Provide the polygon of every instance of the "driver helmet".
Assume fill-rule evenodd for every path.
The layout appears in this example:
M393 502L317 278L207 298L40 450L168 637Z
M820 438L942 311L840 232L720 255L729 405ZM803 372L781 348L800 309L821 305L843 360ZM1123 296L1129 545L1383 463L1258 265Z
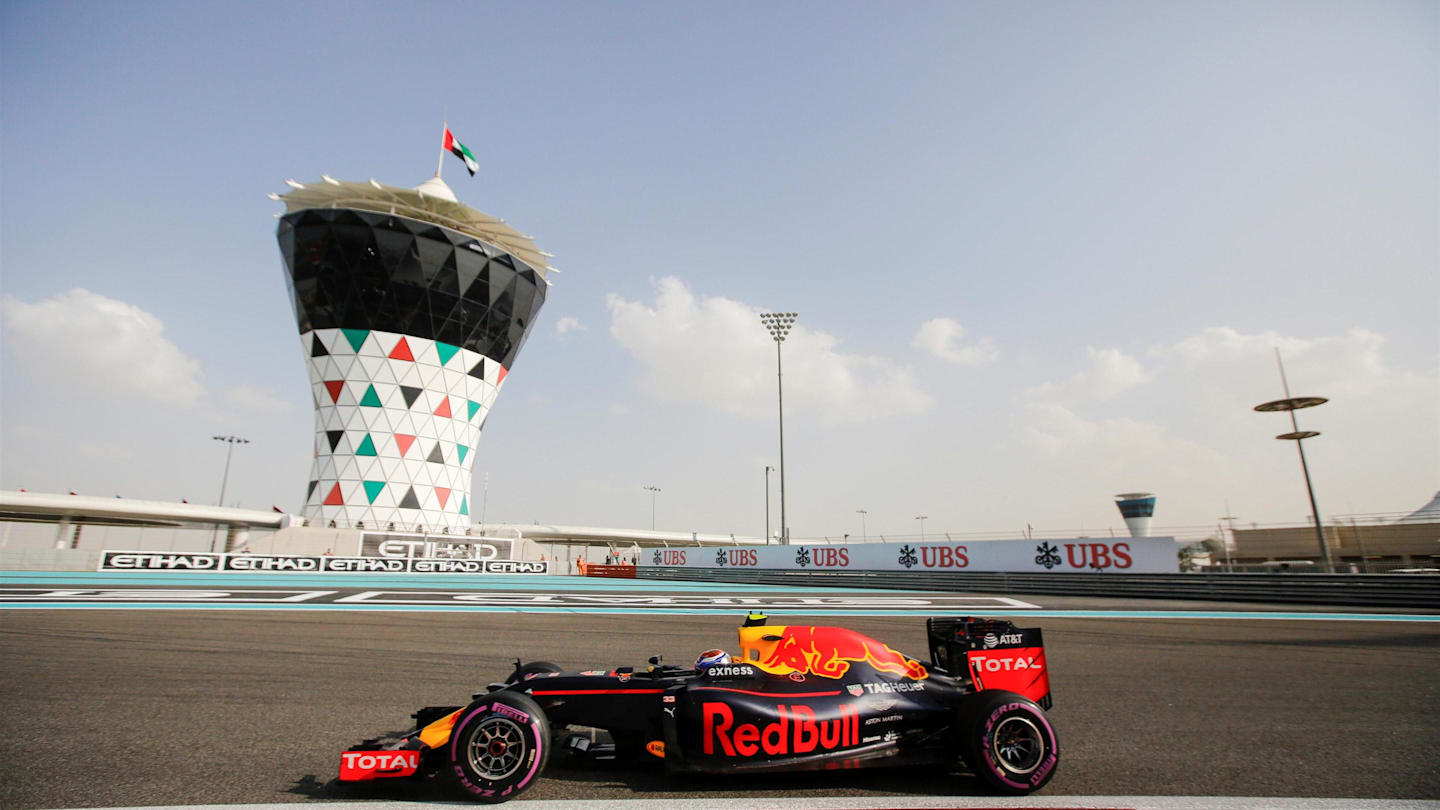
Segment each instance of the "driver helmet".
M731 663L731 659L728 653L720 649L712 649L701 653L696 663L696 670L703 671L711 666Z

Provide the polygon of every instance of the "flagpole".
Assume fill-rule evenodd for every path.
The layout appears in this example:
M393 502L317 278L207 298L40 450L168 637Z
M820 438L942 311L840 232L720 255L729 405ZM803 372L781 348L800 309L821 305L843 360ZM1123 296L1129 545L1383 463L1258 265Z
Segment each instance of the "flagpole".
M441 178L441 174L443 166L445 153L445 133L448 132L448 118L444 123L442 129L442 145L439 156L439 160L437 163L437 170L435 174L435 178Z

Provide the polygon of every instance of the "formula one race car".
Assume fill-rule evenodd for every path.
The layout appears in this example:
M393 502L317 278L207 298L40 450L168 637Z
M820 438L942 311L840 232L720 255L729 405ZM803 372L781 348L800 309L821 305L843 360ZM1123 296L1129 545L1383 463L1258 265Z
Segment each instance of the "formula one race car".
M514 798L534 783L556 745L575 753L619 759L660 758L668 770L719 773L961 763L999 793L1024 794L1040 789L1054 776L1058 760L1057 737L1045 715L1051 700L1041 629L1018 629L1008 621L971 618L927 619L931 662L921 663L859 633L831 626L766 626L764 616L752 615L739 630L740 655L731 662L693 668L664 665L657 656L648 667L565 673L548 662L519 663L504 683L493 683L467 706L427 707L415 712L417 728L397 738L367 741L342 754L339 780L346 782L437 773L453 775L463 789L480 801L499 802ZM614 744L594 745L594 735L573 733L577 727L604 730Z

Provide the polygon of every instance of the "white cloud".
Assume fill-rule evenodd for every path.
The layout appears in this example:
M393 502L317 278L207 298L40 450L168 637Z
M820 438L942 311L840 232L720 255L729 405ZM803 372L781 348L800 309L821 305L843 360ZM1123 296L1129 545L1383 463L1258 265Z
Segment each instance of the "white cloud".
M1134 489L1163 492L1175 503L1231 503L1240 514L1273 515L1278 508L1293 510L1291 519L1300 520L1307 506L1294 449L1272 439L1291 428L1284 414L1255 413L1254 405L1284 396L1273 350L1280 347L1293 395L1328 396L1328 404L1298 414L1301 428L1320 430L1322 436L1305 446L1323 509L1330 515L1363 504L1388 502L1398 481L1427 493L1435 488L1440 467L1440 421L1433 418L1440 395L1440 375L1396 370L1384 363L1384 335L1356 328L1334 335L1299 339L1269 331L1250 334L1219 326L1148 351L1149 369L1122 354L1091 350L1091 367L1064 382L1027 389L1017 415L1019 453L1032 452L1042 461L1036 486L1063 489L1075 486L1117 492ZM1103 393L1130 390L1124 399L1108 399Z
M627 416L632 412L628 404L621 402L615 402L610 405L609 410L610 415L620 417Z
M583 331L586 329L576 318L567 316L559 319L555 325L555 331L557 335L564 335L572 331Z
M1038 403L1025 406L1026 423L1022 429L1022 439L1029 446L1052 454L1060 452L1068 448L1090 444L1098 434L1099 429L1096 423L1083 419L1067 408L1059 405Z
M53 384L82 388L89 392L116 394L172 404L193 404L205 391L200 363L164 337L164 325L157 317L128 303L77 288L32 304L8 296L3 299L4 333L13 358L23 373Z
M1355 327L1339 335L1307 339L1283 336L1271 331L1246 336L1227 326L1207 329L1160 352L1192 373L1225 375L1230 382L1229 389L1243 391L1248 398L1277 399L1284 395L1274 351L1278 348L1294 395L1320 395L1340 399L1391 395L1397 389L1408 389L1422 380L1419 376L1386 368L1382 358L1385 339L1382 334Z
M294 404L267 391L249 386L242 385L230 388L225 393L225 401L231 407L242 412L266 414L277 414L288 413L294 410Z
M1078 373L1063 383L1047 383L1026 389L1023 396L1026 400L1068 402L1110 399L1125 391L1148 381L1149 377L1138 360L1116 349L1098 349L1086 347L1091 367Z
M121 461L133 459L135 455L132 448L124 444L112 441L86 441L78 440L71 434L65 431L48 429L29 424L22 424L15 427L13 436L17 439L37 445L43 445L52 453L60 454L66 457L82 456L97 460L110 460Z
M1297 414L1302 428L1353 432L1354 437L1368 435L1394 437L1398 447L1410 447L1412 454L1423 454L1426 435L1433 435L1440 421L1434 418L1440 394L1440 375L1407 371L1390 367L1384 360L1385 336L1369 330L1353 328L1339 334L1310 338L1284 336L1271 331L1247 335L1227 327L1211 328L1155 353L1178 374L1191 381L1190 396L1221 425L1234 432L1245 431L1266 415L1253 414L1254 405L1285 396L1276 362L1275 348L1279 347L1292 395L1328 397L1330 403ZM1289 421L1272 413L1265 424L1280 433L1273 423ZM1436 461L1433 441L1428 447L1432 464ZM1433 466L1430 478L1440 471L1440 465ZM1408 433L1412 438L1407 442L1398 439ZM1327 441L1340 438L1327 434Z
M1052 456L1068 454L1083 455L1090 466L1090 475L1103 475L1108 471L1116 472L1136 467L1153 469L1157 466L1180 469L1201 466L1208 470L1223 466L1223 456L1198 443L1172 435L1167 427L1157 423L1125 416L1088 420L1061 405L1037 402L1023 408L1027 423L1021 435L1025 443Z
M938 358L959 366L980 366L995 361L998 357L998 351L992 339L984 338L970 345L960 345L967 332L961 324L948 318L938 317L927 321L920 326L912 341L912 346L927 351Z
M654 303L632 302L615 295L607 296L611 334L643 367L642 385L652 393L673 399L699 402L730 414L760 419L773 417L775 405L775 344L758 319L759 309L722 297L698 297L678 278L668 277L657 281ZM797 324L783 344L786 410L811 411L826 426L925 411L933 407L934 398L919 389L910 373L886 358L840 352L838 338Z

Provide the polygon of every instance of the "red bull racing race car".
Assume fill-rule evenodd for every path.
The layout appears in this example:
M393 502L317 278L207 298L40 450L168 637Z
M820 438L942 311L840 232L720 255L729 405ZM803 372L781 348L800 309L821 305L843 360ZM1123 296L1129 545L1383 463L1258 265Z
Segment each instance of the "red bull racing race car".
M1042 788L1054 775L1058 761L1058 739L1046 716L1051 700L1041 629L1019 629L1008 621L971 618L933 618L926 621L931 660L924 664L859 633L838 627L766 625L764 617L752 615L739 630L739 655L730 661L692 668L667 665L652 657L650 666L566 673L548 662L519 663L504 683L493 683L466 706L425 707L415 713L416 729L396 738L366 741L342 754L339 779L344 782L438 774L452 776L462 789L480 801L501 802L515 797L534 784L555 747L586 756L630 760L654 757L671 771L723 773L924 764L963 765L1000 794L1026 794ZM575 733L580 728L604 730L612 742L598 746L595 734Z

